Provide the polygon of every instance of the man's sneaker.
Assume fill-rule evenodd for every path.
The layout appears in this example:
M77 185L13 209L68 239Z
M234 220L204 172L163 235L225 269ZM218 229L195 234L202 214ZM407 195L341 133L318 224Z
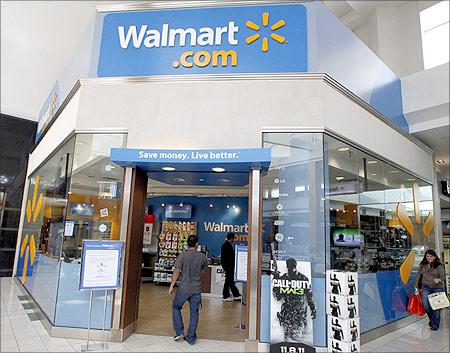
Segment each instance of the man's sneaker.
M232 302L235 300L231 297L226 297L228 298L223 298L222 301L227 302Z
M242 296L240 295L237 297L233 297L233 300L236 301L240 301L242 298Z
M177 335L175 336L174 337L174 341L178 341L184 338L184 336L182 335Z

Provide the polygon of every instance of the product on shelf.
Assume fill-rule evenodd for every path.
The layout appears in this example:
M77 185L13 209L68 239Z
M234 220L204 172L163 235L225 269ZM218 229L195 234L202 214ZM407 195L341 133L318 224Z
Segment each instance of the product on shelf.
M197 235L197 222L181 221L162 221L161 232L159 236L159 250L158 252L159 258L155 266L154 282L171 282L172 278L172 273L174 264L177 256L185 250L187 238L191 235Z

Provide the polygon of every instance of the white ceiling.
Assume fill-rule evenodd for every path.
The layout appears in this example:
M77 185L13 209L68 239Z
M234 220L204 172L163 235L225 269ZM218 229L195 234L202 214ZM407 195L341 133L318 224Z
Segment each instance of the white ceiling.
M39 112L45 100L57 78L76 47L82 32L95 13L96 4L110 3L114 1L1 1L1 113L27 119L37 121Z

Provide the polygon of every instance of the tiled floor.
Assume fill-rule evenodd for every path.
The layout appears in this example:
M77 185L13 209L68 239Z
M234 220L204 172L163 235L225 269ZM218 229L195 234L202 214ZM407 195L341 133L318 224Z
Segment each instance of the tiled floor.
M11 278L1 278L1 301L0 305L1 319L1 352L79 352L86 341L80 340L49 337L41 322L32 315L29 315L30 309L25 309L27 302L27 298L23 296ZM450 317L449 310L445 309L441 329L437 333L429 330L426 318L362 346L362 352L449 352ZM185 342L173 342L172 337L141 335L143 334L135 334L122 343L109 343L109 352L223 352L244 352L244 344L239 342L216 341L201 339L192 347Z

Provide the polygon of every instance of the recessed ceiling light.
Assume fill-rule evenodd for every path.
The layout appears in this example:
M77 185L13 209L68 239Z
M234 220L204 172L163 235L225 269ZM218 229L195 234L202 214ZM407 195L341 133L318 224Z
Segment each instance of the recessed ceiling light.
M411 181L416 181L416 179L414 178L409 178L406 180Z
M218 181L222 183L228 183L232 180L225 178L219 178Z
M179 182L185 182L185 179L181 178L177 178L179 177L175 178L174 177L174 181Z
M378 175L375 173L370 174L373 176L374 176Z
M200 178L199 180L200 182L204 182L206 180L204 178Z
M379 162L375 160L371 160L366 163L371 164L375 164Z
M393 170L388 173L394 174L400 172L396 170Z
M346 178L342 176L338 176L337 175L336 180L342 180Z
M219 167L216 167L212 168L212 171L217 172L223 172L226 170L223 168Z
M446 162L442 159L440 159L436 161L438 164L442 164Z
M167 171L174 171L175 169L176 168L172 167L166 166L168 167L163 167L160 169Z
M337 149L339 150L337 151L344 152L349 150L349 147L342 147Z

